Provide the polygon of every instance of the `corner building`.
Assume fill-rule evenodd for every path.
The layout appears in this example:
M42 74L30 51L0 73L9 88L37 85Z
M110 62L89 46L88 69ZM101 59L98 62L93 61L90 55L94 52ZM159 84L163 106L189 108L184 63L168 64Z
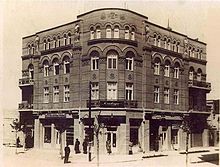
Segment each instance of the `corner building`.
M139 146L143 151L164 150L180 150L185 148L185 133L181 128L183 115L190 112L193 116L193 122L197 121L190 136L190 147L203 146L208 146L208 131L205 122L209 114L206 109L206 95L211 89L211 84L206 81L206 44L197 39L193 39L170 28L165 28L148 21L147 17L129 10L114 8L104 8L95 10L79 15L76 21L41 31L23 38L22 73L22 78L18 81L22 92L22 103L19 104L20 120L27 125L27 135L31 144L36 148L59 148L60 142L64 145L67 141L72 147L77 137L81 143L88 135L88 128L89 84L91 80L92 102L91 100L92 120L94 124L100 123L103 127L100 131L100 152L106 153L105 142L110 139L113 153L128 154L130 140L134 146ZM62 134L59 133L59 129L63 129ZM96 144L94 135L94 147Z

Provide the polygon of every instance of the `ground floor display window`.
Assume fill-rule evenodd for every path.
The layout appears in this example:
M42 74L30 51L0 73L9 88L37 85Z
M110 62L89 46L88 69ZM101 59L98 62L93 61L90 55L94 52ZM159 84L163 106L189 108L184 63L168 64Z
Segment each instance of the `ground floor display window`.
M51 127L50 126L46 126L45 128L44 126L44 143L51 143Z

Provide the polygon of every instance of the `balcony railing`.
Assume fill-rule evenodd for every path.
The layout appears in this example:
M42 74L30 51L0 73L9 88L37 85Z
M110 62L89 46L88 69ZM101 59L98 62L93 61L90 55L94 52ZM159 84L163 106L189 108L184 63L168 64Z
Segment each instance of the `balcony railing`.
M23 79L19 79L19 86L26 86L33 85L34 84L34 80L30 78L21 78Z
M188 86L191 87L196 88L200 88L205 89L210 91L211 89L211 83L206 82L202 81L190 80L188 82Z
M91 103L91 107L103 107L106 108L104 107L108 108L106 107L117 108L137 108L137 101L133 100L92 100ZM89 107L89 102L87 99L87 107Z
M21 109L33 109L33 104L31 104L26 101L25 101L21 103L20 102L18 108Z

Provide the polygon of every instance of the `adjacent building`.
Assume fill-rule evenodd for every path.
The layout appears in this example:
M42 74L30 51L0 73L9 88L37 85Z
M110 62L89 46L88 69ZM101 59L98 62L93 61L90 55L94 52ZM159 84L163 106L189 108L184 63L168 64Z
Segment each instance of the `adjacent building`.
M179 32L173 31L170 27L166 28L149 21L147 17L130 10L115 8L104 8L95 10L79 15L75 21L35 33L22 39L22 78L18 81L22 92L22 101L19 105L20 121L27 125L29 140L33 142L35 148L59 148L60 143L73 145L76 138L82 142L88 135L88 113L89 105L91 105L92 120L93 124L92 128L96 128L98 124L102 126L99 137L100 143L100 151L104 153L106 140L110 140L113 153L127 154L130 141L146 152L156 150L184 150L186 133L181 128L183 115L190 113L194 124L190 140L190 147L203 146L208 146L208 130L206 124L206 120L210 113L206 109L206 95L211 89L211 84L206 81L206 44L197 39L193 39ZM89 104L89 82L91 86L92 100Z
M207 108L211 114L210 115L207 120L208 121L209 129L209 146L219 146L219 128L220 110L219 105L220 107L220 100L218 99L216 100L207 100Z

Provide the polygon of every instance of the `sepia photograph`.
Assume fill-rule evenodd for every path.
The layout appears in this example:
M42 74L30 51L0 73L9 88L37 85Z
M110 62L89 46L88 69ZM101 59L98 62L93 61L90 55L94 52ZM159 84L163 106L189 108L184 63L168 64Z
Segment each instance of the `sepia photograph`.
M10 0L1 0L0 5L0 89L1 93L0 102L0 137L0 167L69 167L73 166L92 167L219 167L220 70L220 59L219 55L220 39L220 1L178 0L163 0L157 1L145 0Z

